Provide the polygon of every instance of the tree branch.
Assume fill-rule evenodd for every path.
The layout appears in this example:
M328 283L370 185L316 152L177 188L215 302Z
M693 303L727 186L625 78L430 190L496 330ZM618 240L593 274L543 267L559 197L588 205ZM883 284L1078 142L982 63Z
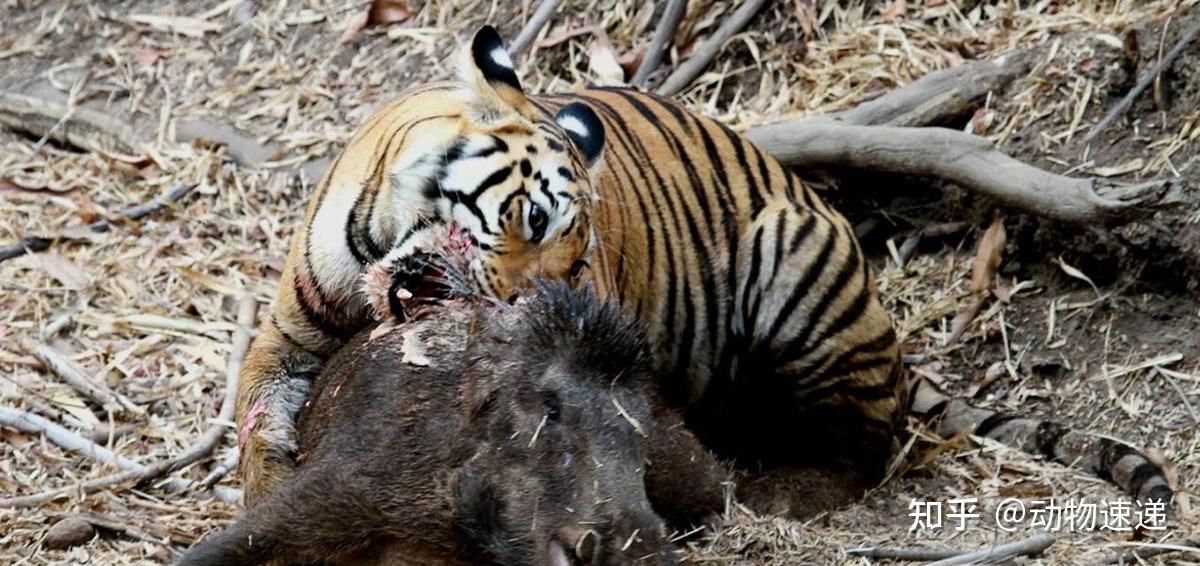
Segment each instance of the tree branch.
M509 48L509 52L514 58L521 53L529 46L552 17L562 0L543 0L538 6L530 19Z
M4 91L0 96L0 124L37 136L46 136L60 143L66 143L89 151L130 155L141 154L140 144L132 128L97 110L80 106L72 106L42 98Z
M741 31L765 4L766 0L745 0L719 27L704 43L697 47L690 57L686 60L670 75L666 78L656 91L660 96L671 96L685 88L699 76L728 40Z
M1094 138L1108 127L1128 109L1137 98L1172 62L1188 45L1200 35L1200 18L1196 18L1192 25L1176 43L1168 53L1163 56L1162 60L1139 80L1135 85L1106 115L1083 139L1084 144L1091 142Z
M650 75L659 65L667 49L667 45L673 39L680 22L686 11L687 0L669 0L660 19L644 57L630 84L645 90L647 80Z
M145 410L128 398L105 387L86 375L80 367L47 344L28 340L25 344L26 349L44 364L47 370L56 375L78 392L107 410L118 413L144 414Z
M1052 534L1041 534L1013 542L999 545L968 553L930 563L926 566L957 566L982 563L989 563L1017 556L1040 554L1056 540Z
M1184 181L1160 180L1126 186L1102 179L1071 178L1051 173L1023 163L999 151L986 139L946 128L911 128L849 125L829 119L810 118L757 127L745 133L750 140L785 164L851 169L939 178L989 196L1012 207L1035 214L1075 223L1088 223L1127 220L1154 208L1177 203L1186 185Z

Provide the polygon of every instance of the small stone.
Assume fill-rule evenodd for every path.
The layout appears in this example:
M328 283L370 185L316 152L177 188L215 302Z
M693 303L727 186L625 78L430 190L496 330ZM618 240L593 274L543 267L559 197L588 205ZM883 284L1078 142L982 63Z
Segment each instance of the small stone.
M45 547L51 549L64 549L86 543L92 539L95 533L93 526L87 522L75 517L69 517L59 521L48 530L42 542Z

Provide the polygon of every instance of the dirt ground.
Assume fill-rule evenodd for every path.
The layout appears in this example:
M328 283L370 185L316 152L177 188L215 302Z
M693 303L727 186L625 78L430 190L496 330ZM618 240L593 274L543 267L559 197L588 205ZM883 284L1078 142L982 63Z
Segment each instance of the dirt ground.
M374 108L410 86L452 75L453 50L480 24L491 21L512 39L527 19L530 1L426 0L418 14L401 23L346 32L371 2L295 0L209 2L129 0L95 2L0 0L0 90L78 103L121 118L148 147L144 157L99 154L0 129L0 245L32 234L64 238L49 251L0 262L0 406L30 411L77 430L114 428L121 433L101 441L121 455L147 465L178 454L211 425L224 394L225 370L240 295L252 294L266 311L292 233L314 182L306 166L332 155ZM1048 417L1155 449L1176 467L1180 493L1176 519L1166 531L1055 530L1056 542L1040 558L1018 558L1019 564L1093 564L1132 548L1194 539L1199 521L1188 494L1200 486L1200 201L1119 226L1079 227L1040 220L935 181L849 174L813 179L846 212L863 236L913 369L982 404ZM1015 156L1056 172L1128 180L1176 175L1200 187L1200 42L1194 43L1145 95L1089 148L1080 139L1200 14L1198 0L990 2L966 1L852 2L796 0L774 2L724 48L709 71L678 97L690 107L739 129L796 115L846 109L932 71L1021 48L1033 52L1035 67L955 125L989 137ZM1002 530L992 515L1004 499L1108 502L1121 495L1105 481L995 445L938 441L913 422L914 440L897 462L896 474L860 502L803 523L753 514L731 504L721 531L687 542L689 560L722 564L875 564L847 550L867 546L973 549L1047 531L1034 525ZM163 563L240 511L207 491L168 493L157 483L64 497L32 510L0 509L0 563ZM570 0L519 64L528 90L559 90L594 80L587 61L607 42L621 61L653 34L653 4L626 0ZM0 427L0 496L28 495L108 475L114 469L61 449L40 436ZM973 300L967 289L975 247L993 217L1002 218L1008 233L996 294L957 342L946 341L953 320ZM29 354L34 339L45 341L91 375L146 410L144 414L108 415L91 407ZM910 503L976 497L981 518L964 528L911 532ZM83 234L78 227L186 184L197 184L196 192L168 211L104 234ZM691 1L672 60L686 54L737 5L736 1ZM46 549L42 539L62 516L83 513L101 529L90 543L64 550ZM902 267L895 252L914 228L954 221L967 223L947 236L925 238ZM232 430L212 456L166 477L200 479L236 448ZM243 133L230 147L199 140L226 126ZM1197 563L1200 553L1183 551L1146 559L1146 563ZM236 490L237 477L225 477L216 487Z

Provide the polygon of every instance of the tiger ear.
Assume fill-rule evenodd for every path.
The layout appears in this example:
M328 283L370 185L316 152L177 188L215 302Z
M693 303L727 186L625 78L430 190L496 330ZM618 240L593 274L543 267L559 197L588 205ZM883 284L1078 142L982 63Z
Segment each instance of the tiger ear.
M565 131L589 168L593 168L598 163L603 151L605 143L605 127L595 112L586 104L575 102L562 107L555 115L555 123Z
M528 118L534 116L534 110L523 91L512 61L498 32L491 25L484 25L475 34L460 70L463 80L468 86L481 110L487 115L493 117L514 112Z

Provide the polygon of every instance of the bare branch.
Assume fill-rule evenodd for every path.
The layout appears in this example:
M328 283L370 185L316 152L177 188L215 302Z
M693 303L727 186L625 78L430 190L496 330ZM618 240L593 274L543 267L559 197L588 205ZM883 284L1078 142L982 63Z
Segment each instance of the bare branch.
M1072 178L1051 173L1023 163L999 151L986 139L946 128L912 128L849 125L828 119L811 118L757 127L745 133L749 139L785 164L801 164L808 167L833 167L940 178L986 195L1020 210L1065 221L1087 223L1127 220L1153 208L1176 204L1187 185L1183 180L1158 180L1132 185L1122 185L1104 179Z
M123 470L145 470L141 464L115 453L100 445L82 437L75 433L51 421L35 414L7 407L0 406L0 425L33 434L45 434L47 440L66 450L79 452L91 459L104 463L111 463ZM5 506L0 502L0 507Z
M1200 33L1200 19L1199 17L1155 67L1143 76L1139 80L1126 96L1122 98L1090 132L1083 139L1084 144L1091 142L1094 138L1108 127L1128 109L1137 98L1172 62Z
M237 449L229 451L225 458L216 466L201 480L200 486L205 489L210 488L232 471L236 469L239 461L240 453Z
M746 0L720 25L718 29L683 62L659 87L656 92L663 96L672 96L687 86L699 76L728 40L741 31L765 4L766 0Z
M107 410L117 413L144 414L146 410L128 398L105 387L86 375L80 367L50 346L42 342L26 341L25 348L44 364L47 370L60 378L79 393Z
M1044 533L1017 541L987 548L977 551L962 554L930 563L928 566L956 566L981 563L986 561L990 563L1017 556L1038 555L1055 542L1055 537L1051 534Z
M509 52L514 58L525 50L534 40L544 26L548 23L560 4L562 0L543 0L538 6L530 19L509 48Z
M670 0L666 6L644 57L630 84L645 90L647 80L650 75L659 65L686 11L687 0Z
M945 559L963 554L963 551L950 549L900 548L868 547L846 549L847 554L868 558L879 559L909 561L929 561Z

